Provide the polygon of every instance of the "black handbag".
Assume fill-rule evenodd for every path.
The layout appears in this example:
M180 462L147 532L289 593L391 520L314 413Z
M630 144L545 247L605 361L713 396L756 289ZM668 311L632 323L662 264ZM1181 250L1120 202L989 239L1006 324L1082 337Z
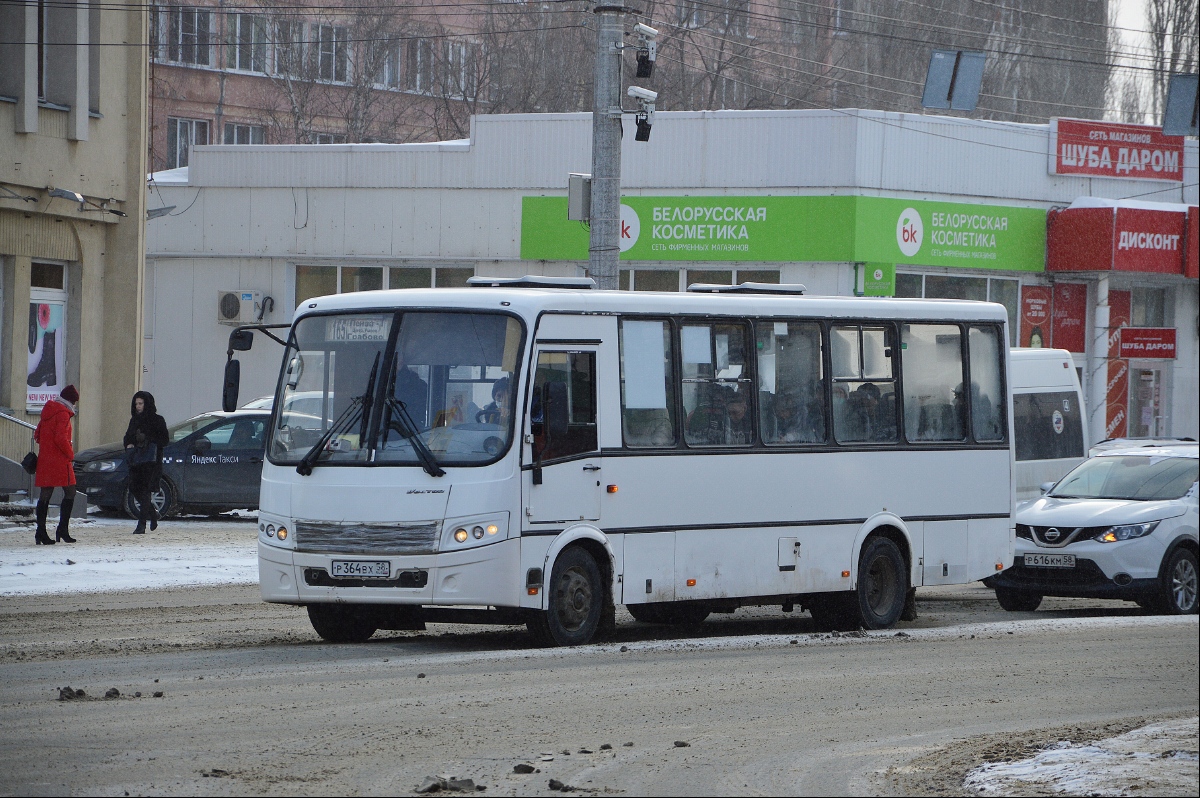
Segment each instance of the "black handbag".
M152 443L148 443L142 446L134 447L131 451L129 457L129 465L134 466L152 464L156 463L157 459L158 448L157 444Z
M22 468L30 475L34 475L36 472L38 460L38 455L31 451L22 459L21 464Z

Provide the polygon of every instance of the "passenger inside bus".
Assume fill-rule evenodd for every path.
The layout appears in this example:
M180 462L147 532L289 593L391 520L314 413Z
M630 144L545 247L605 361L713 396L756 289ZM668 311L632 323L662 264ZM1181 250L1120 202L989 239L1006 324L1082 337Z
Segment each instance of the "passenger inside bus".
M492 401L476 414L476 422L481 423L500 425L507 425L511 415L511 401L509 389L510 382L508 378L504 377L493 383L491 391Z
M393 376L392 395L402 403L419 430L426 430L428 423L428 402L429 390L428 383L406 364L402 348L397 346Z
M769 443L810 443L823 441L825 437L825 427L823 402L819 398L819 383L805 391L795 387L783 387L771 400L770 405L772 412L767 419L770 423L764 425L764 440Z

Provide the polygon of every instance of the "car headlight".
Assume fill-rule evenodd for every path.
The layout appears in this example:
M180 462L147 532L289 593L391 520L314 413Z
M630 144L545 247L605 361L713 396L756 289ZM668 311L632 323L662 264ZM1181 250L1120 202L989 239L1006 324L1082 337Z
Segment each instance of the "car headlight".
M1118 525L1110 527L1102 533L1094 537L1094 540L1104 543L1110 543L1143 537L1151 533L1158 526L1159 520L1140 524Z
M120 462L119 460L111 459L106 460L96 460L88 463L84 466L84 470L88 472L111 472L116 470Z

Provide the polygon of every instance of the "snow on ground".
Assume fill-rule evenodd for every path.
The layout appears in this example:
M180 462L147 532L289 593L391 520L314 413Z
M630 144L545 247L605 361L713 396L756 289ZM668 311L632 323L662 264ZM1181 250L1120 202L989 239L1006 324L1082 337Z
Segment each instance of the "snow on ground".
M1055 794L1110 796L1143 795L1194 795L1196 790L1200 718L1192 717L1152 724L1118 736L1086 744L1061 741L1032 757L1017 761L986 764L971 771L963 785L984 795Z
M256 525L235 518L218 522L199 520L164 521L157 531L137 536L131 534L135 522L112 518L73 521L70 532L79 543L34 547L32 526L12 525L0 530L0 597L9 596L138 590L197 585L257 583ZM55 521L51 518L50 535Z

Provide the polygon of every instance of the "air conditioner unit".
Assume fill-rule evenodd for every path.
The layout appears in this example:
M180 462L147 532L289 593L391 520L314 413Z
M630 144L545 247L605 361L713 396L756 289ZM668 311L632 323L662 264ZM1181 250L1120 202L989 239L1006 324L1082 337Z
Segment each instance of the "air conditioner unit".
M262 301L262 292L249 290L220 290L218 296L217 319L219 323L234 326L257 323Z

